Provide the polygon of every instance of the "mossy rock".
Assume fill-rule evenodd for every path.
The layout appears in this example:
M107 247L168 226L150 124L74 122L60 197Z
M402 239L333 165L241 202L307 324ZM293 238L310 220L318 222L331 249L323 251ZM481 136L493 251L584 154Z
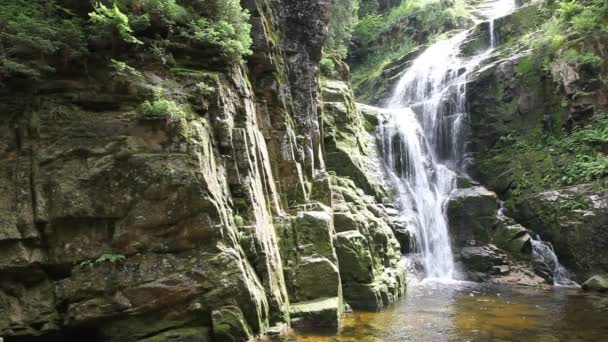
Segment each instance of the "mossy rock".
M221 341L226 341L237 342L246 341L250 339L252 335L251 330L245 319L241 310L235 306L226 306L212 312L212 323L214 340Z
M604 274L602 275L596 275L592 277L586 281L582 284L582 288L587 291L608 292L608 274Z

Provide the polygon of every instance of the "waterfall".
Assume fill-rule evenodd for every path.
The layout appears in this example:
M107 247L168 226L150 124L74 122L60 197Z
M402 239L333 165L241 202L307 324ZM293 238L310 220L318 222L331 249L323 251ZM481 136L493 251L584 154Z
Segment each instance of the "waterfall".
M446 213L446 203L455 186L457 173L466 173L467 160L465 144L467 121L465 92L469 73L492 54L493 46L475 56L466 58L461 56L461 47L470 32L464 31L449 38L434 43L417 58L399 80L386 109L386 120L379 128L380 151L386 165L390 179L397 190L402 215L405 221L411 222L415 243L422 255L427 278L453 279L454 273L454 264L450 243ZM491 20L507 14L515 8L513 0L486 1L480 11L484 20Z
M545 266L550 273L552 273L554 285L559 286L574 286L578 287L578 284L572 279L572 275L570 273L559 261L555 253L553 246L548 242L542 241L537 235L536 239L532 239L532 257L535 263Z

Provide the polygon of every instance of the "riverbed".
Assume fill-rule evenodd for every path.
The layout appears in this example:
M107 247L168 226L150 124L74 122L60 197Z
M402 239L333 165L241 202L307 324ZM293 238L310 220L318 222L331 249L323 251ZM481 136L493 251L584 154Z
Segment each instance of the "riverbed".
M343 316L338 333L311 332L306 334L294 333L293 340L300 342L350 341L374 342L379 341L608 341L608 295L595 293L586 293L578 288L555 287L548 289L517 287L506 287L466 282L440 282L424 281L409 286L406 295L401 302L380 312L357 312L347 313Z

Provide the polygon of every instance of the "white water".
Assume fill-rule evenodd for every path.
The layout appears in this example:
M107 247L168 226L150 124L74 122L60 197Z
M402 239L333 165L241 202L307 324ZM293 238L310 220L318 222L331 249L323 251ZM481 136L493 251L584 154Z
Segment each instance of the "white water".
M556 286L565 286L578 287L579 285L572 279L572 275L568 271L559 261L554 251L553 247L550 243L543 241L538 237L531 241L532 245L532 256L535 262L544 264L552 274L555 287Z
M473 57L463 58L460 52L469 32L464 31L447 39L436 42L420 55L402 77L395 88L387 109L387 121L380 127L381 153L389 171L389 176L398 190L400 204L404 221L413 218L411 224L417 247L422 254L426 278L453 279L455 270L448 232L446 209L447 200L455 186L456 172L465 173L468 160L465 147L466 130L468 126L465 100L466 84L470 72L491 55L495 44L495 34L490 33L491 46ZM489 20L493 30L493 20L509 13L515 8L514 0L485 1L478 10L484 20Z

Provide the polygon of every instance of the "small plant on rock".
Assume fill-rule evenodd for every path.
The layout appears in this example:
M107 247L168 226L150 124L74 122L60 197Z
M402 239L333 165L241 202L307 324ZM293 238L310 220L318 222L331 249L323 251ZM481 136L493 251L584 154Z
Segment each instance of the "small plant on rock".
M165 118L171 120L173 120L185 117L185 112L179 104L172 100L158 97L153 100L147 100L141 104L138 111L141 117L145 119L154 119Z

